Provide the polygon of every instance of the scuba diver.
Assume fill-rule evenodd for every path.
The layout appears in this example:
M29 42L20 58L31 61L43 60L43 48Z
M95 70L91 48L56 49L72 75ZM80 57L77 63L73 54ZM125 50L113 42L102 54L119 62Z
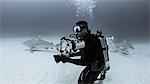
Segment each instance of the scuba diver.
M104 71L105 65L105 59L103 53L103 49L101 43L99 39L95 34L91 34L91 32L88 27L88 23L85 21L78 21L76 24L76 25L73 30L75 30L73 31L77 33L76 34L80 41L81 41L80 46L73 41L71 42L72 46L72 48L74 51L78 51L76 50L79 49L79 52L73 53L68 56L62 54L62 56L56 55L54 55L55 60L56 62L61 61L64 63L68 62L71 63L78 65L85 66L86 66L82 72L81 73L78 80L78 84L95 84L93 83L97 80L104 80L105 78L105 74L106 72ZM75 56L81 56L81 58L79 59L73 59L69 57L73 57ZM98 76L101 75L100 79L98 79Z

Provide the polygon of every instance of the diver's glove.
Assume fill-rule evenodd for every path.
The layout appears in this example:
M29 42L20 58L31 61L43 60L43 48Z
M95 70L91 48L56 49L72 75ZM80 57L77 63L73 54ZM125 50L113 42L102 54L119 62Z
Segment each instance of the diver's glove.
M65 55L61 55L61 61L64 63L69 62L71 59Z
M58 63L61 61L64 63L71 61L70 60L70 58L64 55L54 55L54 58L57 64Z
M58 63L61 61L61 57L58 55L54 55L54 58L57 64Z

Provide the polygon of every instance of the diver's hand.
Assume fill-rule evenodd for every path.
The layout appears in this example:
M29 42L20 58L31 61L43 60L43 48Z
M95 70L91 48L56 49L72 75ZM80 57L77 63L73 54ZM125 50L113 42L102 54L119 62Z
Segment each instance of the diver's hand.
M54 55L54 58L57 64L58 63L61 61L64 63L69 62L70 58L65 55L61 54L63 55Z
M70 58L65 55L61 55L61 61L64 63L69 62Z
M58 63L61 61L61 57L58 55L54 55L54 58L57 64Z

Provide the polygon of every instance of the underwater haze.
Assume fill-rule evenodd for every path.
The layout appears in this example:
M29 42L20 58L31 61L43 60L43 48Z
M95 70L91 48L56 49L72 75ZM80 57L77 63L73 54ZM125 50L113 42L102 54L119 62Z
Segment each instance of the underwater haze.
M102 30L106 36L110 36L114 35L117 40L122 40L125 38L135 41L141 41L148 42L149 38L149 21L148 23L149 15L149 5L148 0L97 0L95 4L95 6L92 11L93 12L93 16L92 20L89 16L76 16L77 8L76 6L69 2L74 1L81 1L79 0L3 0L0 2L1 10L0 14L1 18L1 37L4 38L15 38L30 37L36 34L51 36L67 34L73 33L73 27L77 21L81 20L85 20L89 22L89 26L92 31L94 32L97 30Z

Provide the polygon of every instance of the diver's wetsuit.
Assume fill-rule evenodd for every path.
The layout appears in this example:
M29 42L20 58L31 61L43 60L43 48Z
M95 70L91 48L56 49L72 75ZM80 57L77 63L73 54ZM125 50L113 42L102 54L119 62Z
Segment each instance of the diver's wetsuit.
M71 57L76 55L80 55L81 57L81 59L70 59L69 57L69 60L66 61L77 65L87 66L86 67L83 71L82 71L78 80L78 84L93 84L94 82L97 78L103 69L105 64L104 60L103 51L101 46L100 41L94 34L90 34L90 32L87 32L89 33L85 35L82 40L85 42L85 47L80 49L80 52L79 52L75 54L70 54Z

